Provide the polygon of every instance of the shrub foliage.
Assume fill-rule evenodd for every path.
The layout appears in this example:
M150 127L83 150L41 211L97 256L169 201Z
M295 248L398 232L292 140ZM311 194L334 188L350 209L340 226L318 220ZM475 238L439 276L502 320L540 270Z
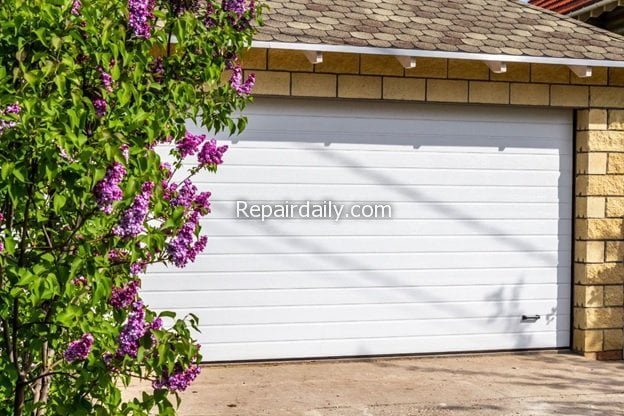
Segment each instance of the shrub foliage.
M199 192L192 181L194 175L207 171L215 172L227 148L186 130L185 121L196 120L212 132L239 133L246 121L237 116L249 100L254 75L245 77L236 56L249 45L258 11L252 0L227 0L5 0L0 5L0 414L24 415L114 415L175 414L177 392L184 390L199 372L200 352L192 337L195 317L176 318L171 312L154 313L140 299L141 276L149 265L162 262L170 267L184 267L202 251L207 241L200 233L200 219L210 212L209 192ZM140 398L123 398L121 389L135 378L148 380L152 385Z

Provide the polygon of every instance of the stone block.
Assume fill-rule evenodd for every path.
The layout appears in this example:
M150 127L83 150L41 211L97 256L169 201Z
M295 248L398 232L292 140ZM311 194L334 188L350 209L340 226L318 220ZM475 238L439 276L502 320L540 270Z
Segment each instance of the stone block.
M608 197L606 200L606 217L624 217L624 197Z
M427 79L427 101L450 102L468 102L468 81L452 80L445 80Z
M590 352L601 351L603 347L603 330L589 330L573 329L573 350L581 352Z
M590 106L594 107L609 108L624 108L624 88L618 87L592 87L590 89Z
M447 59L431 58L417 58L415 68L405 70L405 75L408 77L433 78L447 78L447 73L448 63Z
M624 131L582 131L577 133L577 151L581 152L608 151L613 151L618 152L624 150Z
M546 64L531 64L531 82L543 83L566 84L570 82L570 72L567 66Z
M574 272L575 282L577 283L589 285L612 284L622 284L624 281L624 265L619 263L591 264L580 264L578 263L574 265Z
M384 77L383 82L383 98L391 100L405 100L424 101L426 92L426 82L424 79L406 78Z
M548 106L550 101L550 90L549 85L541 84L526 84L514 83L511 84L510 99L511 104L518 105L535 105Z
M621 329L609 329L604 331L604 351L622 350L624 346L624 331Z
M608 156L608 173L615 174L624 174L624 153L610 153ZM624 177L620 179L624 181Z
M472 103L497 104L509 104L509 84L504 82L489 82L471 81L469 85L469 101Z
M338 82L338 97L344 98L382 99L382 77L373 76L339 75Z
M603 175L607 173L607 153L592 152L594 153L578 153L577 155L576 174L582 174Z
M604 286L604 300L605 306L624 306L624 286L620 285L614 286Z
M360 69L360 73L364 75L375 75L398 76L402 76L404 73L404 68L395 57L379 55L362 55L361 58Z
M252 48L243 52L241 56L241 66L246 70L254 69L261 70L267 70L267 57L268 53L267 49L261 48Z
M450 59L448 63L448 78L451 79L489 80L489 68L481 61L462 60Z
M337 93L337 76L332 74L302 73L292 73L292 95L295 96L322 97L336 97Z
M575 285L574 292L574 306L585 307L602 307L604 304L604 286L589 286Z
M585 86L559 85L551 85L551 98L550 105L560 107L571 107L580 108L587 107L589 100L589 88Z
M274 49L270 49L268 52L268 69L275 71L296 71L313 72L313 66L302 51L297 51Z
M624 321L623 317L624 309L620 307L609 307L587 308L575 307L574 312L575 326L581 329L605 329L622 328L624 325Z
M360 56L356 54L325 52L323 55L323 62L319 64L315 65L314 71L320 73L354 74L359 74Z
M575 261L585 263L603 263L605 260L605 243L602 241L575 241Z
M507 72L499 74L494 73L490 73L490 80L495 81L525 82L530 82L530 64L522 63L507 63Z
M260 71L254 71L256 78L256 83L253 91L254 95L290 95L290 72Z

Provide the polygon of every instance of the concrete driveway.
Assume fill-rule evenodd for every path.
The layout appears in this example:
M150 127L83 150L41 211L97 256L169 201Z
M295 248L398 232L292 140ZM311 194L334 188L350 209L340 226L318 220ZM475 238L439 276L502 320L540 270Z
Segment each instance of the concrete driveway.
M184 394L180 414L185 416L234 415L248 416L265 415L343 416L412 415L536 415L597 416L624 415L624 362L593 362L574 354L552 353L510 354L383 359L219 366L207 366L190 390Z

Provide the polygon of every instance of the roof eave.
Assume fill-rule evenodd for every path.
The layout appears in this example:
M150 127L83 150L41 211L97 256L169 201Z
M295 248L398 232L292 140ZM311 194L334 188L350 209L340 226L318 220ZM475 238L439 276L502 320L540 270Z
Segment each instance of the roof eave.
M610 11L619 6L624 5L624 0L603 0L598 2L597 2L569 13L567 15L575 18L582 21L586 21L593 17L597 17L601 14Z
M529 63L559 65L601 67L624 68L624 61L569 58L541 57L522 55L491 54L459 52L436 51L412 49L384 48L363 46L320 44L292 43L269 41L252 41L252 47L259 48L291 50L365 54L373 55L406 56L421 58L432 58L489 61L513 63Z

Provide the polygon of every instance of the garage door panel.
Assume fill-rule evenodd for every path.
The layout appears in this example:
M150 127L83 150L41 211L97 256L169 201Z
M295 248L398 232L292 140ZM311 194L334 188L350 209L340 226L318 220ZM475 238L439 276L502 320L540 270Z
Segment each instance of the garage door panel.
M542 128L543 123L532 123L509 115L504 109L485 117L481 113L472 118L461 117L456 111L449 111L446 117L429 118L423 114L405 114L401 117L388 117L387 111L372 113L371 117L343 112L340 104L331 103L329 105L338 108L338 114L326 114L313 107L310 111L289 110L283 108L273 114L271 110L259 112L257 121L249 126L249 132L260 140L280 141L280 137L287 139L295 135L308 141L312 141L327 137L349 143L355 141L367 143L387 142L395 145L410 144L419 145L433 143L440 145L449 144L468 144L474 146L491 146L501 144L501 136L510 141L510 147L527 147L532 149L549 147L548 141L554 137ZM551 119L549 132L558 133L554 138L560 137L565 131L565 125L553 123ZM492 129L492 123L503 123L509 129L504 132ZM369 133L368 140L354 137L360 136L363 131ZM277 132L274 124L278 124L282 127ZM462 129L457 130L456 123L461 123Z
M245 131L245 136L253 138L253 141L247 141L242 138L220 135L221 140L233 140L233 145L244 155L257 151L263 154L272 151L294 153L304 151L311 155L315 152L346 154L366 154L384 152L389 156L395 156L399 153L448 155L472 153L477 154L550 155L561 156L559 150L562 140L551 135L547 137L533 137L525 131L518 136L523 139L519 142L516 137L511 137L506 133L490 137L482 135L469 136L452 134L442 135L432 135L414 134L407 131L384 135L389 137L378 137L371 139L362 136L362 131L349 135L349 140L333 141L335 134L325 134L321 131L311 132L305 142L299 141L293 142L293 137L299 138L300 130L285 132L275 132L275 123L272 122L271 130L262 131L250 126ZM191 124L189 130L204 133ZM162 145L163 149L171 150L174 145ZM381 153L378 157L385 157ZM396 143L398 139L402 143Z
M418 336L425 334L435 336L451 334L460 335L478 335L486 333L514 333L518 334L551 331L556 329L554 320L540 320L533 324L523 323L518 315L513 317L477 318L464 317L457 319L406 319L394 321L369 321L357 320L353 322L334 322L248 325L200 326L201 336L204 340L218 339L225 343L280 341L291 341L362 338L373 332L378 338L389 337L395 337L397 333L405 337ZM558 319L569 318L569 315L557 315Z
M492 152L492 154L472 154L467 158L466 153L458 152L419 152L414 149L407 151L383 152L376 151L340 152L320 151L312 152L304 150L269 149L240 149L225 139L224 143L229 144L232 148L226 159L229 166L289 166L293 167L302 166L326 168L327 167L339 167L400 168L408 168L419 167L423 169L478 169L485 168L489 170L525 170L529 166L531 170L560 170L569 172L573 169L570 158L561 158L558 154L548 155L519 155L502 152ZM163 161L173 162L175 160L163 151ZM191 167L196 165L196 160L191 157L186 166Z
M415 149L424 148L423 153L434 152L447 152L447 146L465 145L465 153L494 153L495 149L500 152L505 151L512 154L557 154L552 149L557 147L560 141L549 137L535 137L528 135L531 133L522 133L522 146L518 146L519 142L506 144L503 140L509 140L510 136L506 134L489 137L483 134L445 134L441 132L434 134L423 134L411 133L407 130L390 129L394 131L366 132L376 136L377 140L397 146L408 146ZM266 130L250 128L246 134L253 135L254 140L266 140L274 142L289 142L294 135L305 140L318 143L321 137L329 147L334 146L337 151L349 150L349 143L367 143L367 150L388 150L387 147L382 147L378 144L370 144L361 138L361 131L352 133L338 133L299 129L275 132L274 125ZM461 148L453 147L453 151L464 150ZM484 122L481 126L488 126ZM281 149L275 145L274 149Z
M297 316L297 322L304 323L357 321L365 322L410 319L426 319L501 318L520 318L523 310L530 310L532 314L537 314L547 319L563 317L559 324L565 322L565 318L570 312L566 310L558 310L557 303L550 299L546 300L497 301L473 302L464 302L438 303L434 309L430 303L400 303L380 304L289 306L239 307L204 307L188 309L172 309L182 316L190 310L199 317L200 322L209 323L215 326L230 325L242 325L287 324L293 322L293 316Z
M213 271L191 272L185 270L177 273L173 280L168 272L152 272L149 279L144 280L143 287L146 293L174 291L235 290L242 288L251 290L266 289L292 289L352 287L383 287L388 285L388 275L390 273L392 284L399 287L414 286L424 287L433 286L452 286L459 289L465 286L496 285L531 284L569 284L571 271L569 267L531 268L526 267L516 268L507 267L503 269L440 269L418 270L362 270L355 273L345 270L332 271L240 272L219 272Z
M540 348L568 346L570 334L572 178L572 115L566 110L320 100L259 99L247 109L248 129L233 141L219 135L220 141L231 145L218 175L202 174L197 178L199 189L211 191L213 215L201 222L209 240L209 249L185 269L169 269L161 265L152 267L142 289L146 302L157 309L171 309L183 315L191 311L199 316L203 332L197 335L206 359L211 361ZM235 218L238 199L254 203L332 200L336 203L375 203L392 205L392 218L327 220L295 219L265 221ZM541 315L537 322L521 323L521 315ZM195 133L202 130L189 123Z
M330 167L312 172L306 167L259 167L225 166L219 172L219 182L223 184L241 185L254 184L307 184L324 185L328 184L341 185L393 185L399 183L406 185L437 185L470 186L476 183L485 186L499 186L503 183L510 186L541 186L545 183L559 183L568 187L571 183L571 176L561 177L561 173L557 171L498 171L494 176L491 170L465 170L461 171L449 169L424 170L407 168L399 169L340 168ZM196 178L198 182L209 183L214 177L214 173L202 171ZM176 175L175 179L179 181L185 178L184 172Z
M280 195L279 201L294 201L309 200L312 194L315 201L331 200L336 202L347 201L369 201L373 198L377 201L396 202L413 201L436 202L480 202L484 201L499 202L551 202L560 198L564 202L570 202L570 195L560 195L560 191L556 184L552 186L511 186L507 185L491 186L474 185L470 186L432 185L346 185L328 184L324 185L310 184L305 187L295 184L250 184L243 186L227 184L214 183L203 189L208 190L223 200L237 200L254 201L266 199L268 195Z
M238 220L203 220L202 224L210 236L257 236L264 235L269 236L279 234L305 237L330 235L345 236L396 236L417 234L421 237L434 236L450 236L481 235L494 236L537 235L546 236L569 235L569 220L466 220L402 220L395 217L393 219L371 220L346 220L337 222L332 220L313 221L307 220L268 221L262 222L250 219ZM524 242L524 246L531 247L529 243Z
M523 219L570 219L570 203L469 203L439 203L423 202L419 203L401 202L394 202L391 206L393 216L404 220L409 219L434 219L438 220L447 219L449 210L456 210L460 212L464 219L508 219L512 220ZM235 219L237 214L237 201L213 201L211 206L212 210L209 220ZM254 200L254 203L276 204L276 201L260 201ZM305 204L307 201L292 201L288 203ZM294 215L299 216L296 210Z
M286 341L255 343L205 343L206 347L202 349L202 353L214 361L229 361L233 356L243 360L258 360L309 357L330 357L405 354L413 354L415 350L421 353L457 352L466 351L466 344L471 345L471 351L513 350L518 349L564 347L569 344L569 332L563 331L546 331L544 332L529 332L510 337L506 333L474 335L469 336L463 335L432 336L376 338L348 339L304 341Z
M233 270L233 264L236 271L295 271L299 270L308 271L349 269L354 271L376 269L394 270L399 269L446 269L452 264L452 268L495 268L518 267L555 267L562 263L568 265L571 260L569 254L561 254L555 251L533 252L517 252L466 253L384 253L276 254L267 255L262 254L226 255L217 254L213 255L201 254L194 263L185 268L193 272L205 270L211 270L215 272L223 272ZM152 270L156 272L166 270L166 265L157 265Z
M570 292L569 285L544 284L540 285L527 284L462 287L460 291L456 286L440 287L397 287L392 281L388 280L389 287L361 288L290 289L280 290L259 290L201 291L197 290L187 291L153 292L149 294L149 301L165 308L194 308L209 304L218 307L234 307L312 305L334 305L384 303L429 303L433 304L469 301L476 302L492 300L542 300L568 296Z
M503 252L516 251L519 245L525 244L526 236L441 236L431 237L426 240L415 240L410 236L385 236L381 245L378 236L321 236L307 237L304 242L299 236L279 236L268 237L262 236L240 237L216 237L212 236L205 252L207 255L222 254L270 254L291 253L328 254L347 250L352 253L366 253L370 252L387 253L469 252L473 253L486 252ZM552 249L559 241L560 236L533 236L531 240L531 251L547 251Z

